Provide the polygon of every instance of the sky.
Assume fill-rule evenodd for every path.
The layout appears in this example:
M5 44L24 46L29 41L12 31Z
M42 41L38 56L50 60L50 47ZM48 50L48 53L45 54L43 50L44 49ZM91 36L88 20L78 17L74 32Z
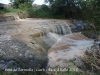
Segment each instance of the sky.
M42 5L44 2L44 0L35 0L33 4L37 4ZM10 3L9 0L0 0L0 3L9 4Z

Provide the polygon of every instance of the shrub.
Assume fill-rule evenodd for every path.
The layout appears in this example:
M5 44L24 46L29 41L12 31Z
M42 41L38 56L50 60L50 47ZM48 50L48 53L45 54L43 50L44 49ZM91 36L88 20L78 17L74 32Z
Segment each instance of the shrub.
M48 11L49 9L47 5L43 4L42 6L41 4L41 9L45 11Z
M19 5L20 12L19 10L18 14L21 19L24 18L30 17L31 14L32 16L33 9L32 8L32 4L27 2L24 3Z
M26 13L27 13L29 18L31 18L35 17L36 13L35 12L32 8L28 8L26 11Z
M30 3L24 2L26 3L21 4L20 6L19 4L19 9L23 10L24 11L28 9L28 8L32 8L32 4Z
M84 63L85 69L81 69L83 70L87 73L93 75L99 75L100 73L100 49L95 45L90 48L92 49L87 50L84 55L84 58L81 58L83 63Z

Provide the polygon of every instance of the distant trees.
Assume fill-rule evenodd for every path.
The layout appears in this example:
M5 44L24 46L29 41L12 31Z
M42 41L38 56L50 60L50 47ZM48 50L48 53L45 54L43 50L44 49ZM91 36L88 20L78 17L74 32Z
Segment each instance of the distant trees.
M44 4L42 4L41 7L42 10L47 11L49 10L48 6Z
M82 18L81 11L80 7L81 9L81 7L79 3L79 1L82 1L80 0L45 0L46 4L48 1L54 14L64 14L66 18L74 17L72 18L74 18L80 15L81 15Z
M20 5L26 3L30 3L31 4L35 1L33 0L10 0L11 4L12 2L13 8L19 8Z
M32 4L30 3L25 2L25 3L19 5L19 9L24 10L24 11L30 8L32 8Z
M80 2L80 5L85 7L83 9L82 11L84 16L85 22L86 20L88 24L89 22L90 27L89 30L90 28L93 32L94 29L95 34L98 35L100 34L100 0L86 0L84 4L82 3L84 2Z

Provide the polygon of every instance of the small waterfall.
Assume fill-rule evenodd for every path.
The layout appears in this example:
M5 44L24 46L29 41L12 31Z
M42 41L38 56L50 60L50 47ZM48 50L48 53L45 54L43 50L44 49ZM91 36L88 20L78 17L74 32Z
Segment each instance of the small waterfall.
M53 25L51 26L53 27L49 26L48 31L54 33L64 35L72 33L70 27L66 24L55 24L57 25Z
M63 30L61 26L62 25L58 25L56 26L57 32L58 34L62 34L63 36Z
M70 27L68 25L64 24L62 25L63 33L64 35L72 33Z
M67 34L71 34L72 33L70 28L67 24L63 24L57 23L58 24L49 25L48 27L44 27L40 28L42 32L40 33L40 37L43 42L47 45L49 46L49 48L53 46L60 37Z

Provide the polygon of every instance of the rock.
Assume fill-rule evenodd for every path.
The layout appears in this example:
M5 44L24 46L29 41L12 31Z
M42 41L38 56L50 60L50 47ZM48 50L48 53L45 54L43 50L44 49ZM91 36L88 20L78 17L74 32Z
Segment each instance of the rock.
M4 60L0 60L0 70L3 69L7 68L6 62Z
M77 32L80 31L85 28L88 24L80 20L75 20L75 18L72 22L75 26L75 28L72 28L72 32L76 32L75 31Z
M0 42L0 49L1 60L4 60L5 62L6 63L1 63L1 65L5 64L6 65L3 69L6 67L9 68L9 67L16 68L27 68L25 69L32 68L46 68L49 61L49 65L52 66L52 65L55 66L57 65L66 66L67 60L73 59L75 56L76 54L77 56L78 52L80 57L82 52L83 55L84 51L85 50L81 50L85 47L86 49L85 45L88 47L90 44L91 46L91 41L86 41L89 39L87 38L81 34L70 34L72 33L70 28L69 25L64 22L62 22L62 19L60 22L56 21L41 20L25 19L18 19L20 20L15 21L19 23L9 22L4 22L0 23L0 35L1 33ZM48 53L47 55L48 48L49 49L50 49ZM6 37L11 36L8 38ZM83 43L83 44L81 43L82 41ZM32 37L29 36L31 35ZM24 18L23 16L22 18ZM80 26L79 24L78 26ZM85 42L86 44L84 44ZM49 56L49 60L48 58ZM71 35L68 35L69 34ZM80 48L81 47L83 48Z
M70 28L69 25L64 22L60 22L54 21L56 22L51 21L50 23L44 22L34 23L38 26L40 26L40 27L35 28L37 32L32 35L31 35L36 42L46 50L47 50L53 46L61 36L72 33ZM42 25L42 28L41 26Z
M80 69L84 69L85 71L86 67L83 62L81 58L80 57L76 57L74 61L74 64Z
M81 34L77 33L75 33L71 34L62 36L59 40L58 38L57 42L49 49L48 54L49 61L48 66L52 67L59 66L63 67L67 67L67 62L66 61L72 60L77 57L83 57L84 54L87 49L87 47L91 47L93 44L93 40L89 40L88 38ZM80 60L78 63L78 59L76 63L78 64L79 62L81 66Z
M4 64L6 66L0 69L4 69L5 67L9 68L13 67L11 68L20 68L18 67L23 68L27 68L25 69L30 68L42 68L40 67L45 68L46 64L44 67L43 64L46 63L48 58L46 52L43 52L42 48L38 48L40 49L39 52L27 46L27 45L20 41L16 40L6 40L0 43L1 50L0 51L0 55L2 58L0 59L3 59L7 62L5 63L1 63L0 61L0 64L1 68ZM4 62L3 60L2 62Z
M3 22L15 20L14 16L0 16L0 22Z

